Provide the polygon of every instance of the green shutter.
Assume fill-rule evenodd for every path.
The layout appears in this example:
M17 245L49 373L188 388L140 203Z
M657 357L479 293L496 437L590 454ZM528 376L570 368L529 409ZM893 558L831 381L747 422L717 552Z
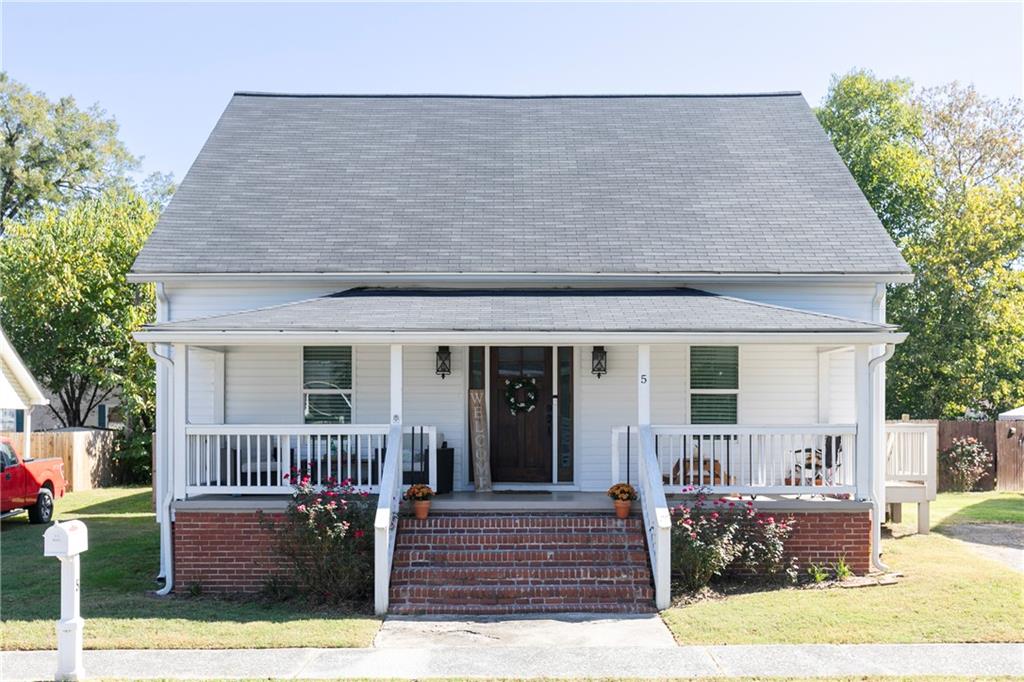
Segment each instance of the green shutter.
M352 350L350 346L339 346L335 347L303 347L303 373L304 389L352 389Z
M733 394L692 394L691 399L691 424L737 424L737 396Z
M738 347L732 346L693 346L690 350L690 389L738 389Z

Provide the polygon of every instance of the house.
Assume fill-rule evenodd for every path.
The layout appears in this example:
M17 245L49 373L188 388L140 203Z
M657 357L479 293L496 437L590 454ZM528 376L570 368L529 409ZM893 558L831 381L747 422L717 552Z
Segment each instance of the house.
M24 459L31 458L31 436L33 411L35 407L48 405L48 401L43 391L9 340L2 328L0 328L0 432L16 432L22 435L11 440Z
M910 271L799 93L690 96L336 96L236 93L133 266L132 281L156 283L158 320L135 335L158 361L157 489L165 591L197 584L208 592L253 591L282 567L259 517L282 513L290 490L285 474L299 463L319 477L343 476L380 494L375 534L377 612L454 612L640 610L669 604L670 504L685 486L703 486L723 495L756 495L760 508L795 514L794 558L825 563L844 557L859 574L881 565L879 542L885 487L884 364L905 336L885 321L886 284L910 281ZM413 473L453 492L436 497L432 517L423 523L398 517L398 493ZM614 482L629 480L640 489L640 516L617 522L603 493Z

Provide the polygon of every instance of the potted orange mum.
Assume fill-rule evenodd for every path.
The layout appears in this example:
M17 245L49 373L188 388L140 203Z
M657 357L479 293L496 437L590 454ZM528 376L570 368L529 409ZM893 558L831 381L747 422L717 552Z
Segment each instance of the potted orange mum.
M638 498L636 490L633 486L627 483L617 483L609 488L607 492L608 496L612 499L615 507L617 517L623 519L629 516L631 508L631 503Z
M403 499L407 500L412 502L413 510L416 518L422 520L427 518L431 504L431 499L434 494L433 490L427 485L423 484L413 484L407 489L403 495Z

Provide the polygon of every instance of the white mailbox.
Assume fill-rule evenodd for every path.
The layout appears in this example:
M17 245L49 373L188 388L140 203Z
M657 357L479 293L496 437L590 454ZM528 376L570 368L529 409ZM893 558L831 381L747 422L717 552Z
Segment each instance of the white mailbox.
M83 522L75 520L62 523L56 522L44 532L44 556L61 557L76 556L88 549L88 533L87 528Z

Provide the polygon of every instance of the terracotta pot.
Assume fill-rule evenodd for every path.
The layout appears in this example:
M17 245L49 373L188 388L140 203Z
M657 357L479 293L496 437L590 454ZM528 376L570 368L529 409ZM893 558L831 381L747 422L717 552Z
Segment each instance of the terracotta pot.
M631 506L631 500L613 500L617 517L621 519L624 519L629 517Z
M427 519L431 504L431 500L427 499L428 500L417 500L413 501L413 506L415 518L422 520Z

